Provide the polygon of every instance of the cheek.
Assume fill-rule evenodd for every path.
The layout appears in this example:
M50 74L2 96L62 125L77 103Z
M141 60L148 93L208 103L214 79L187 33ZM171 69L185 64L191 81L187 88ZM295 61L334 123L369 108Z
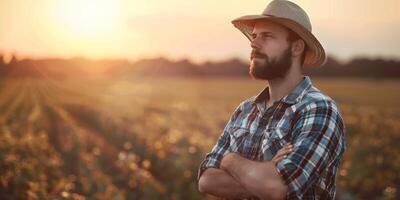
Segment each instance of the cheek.
M270 59L277 59L282 57L286 49L284 49L279 48L269 51L272 52L266 55L268 55Z
M265 45L267 46L262 47L261 51L265 54L267 54L269 56L275 56L277 52L279 49L276 45L270 44L269 45Z
M288 47L288 46L281 41L274 41L270 40L272 41L265 42L263 46L261 48L262 53L266 54L270 57L276 57L282 54Z

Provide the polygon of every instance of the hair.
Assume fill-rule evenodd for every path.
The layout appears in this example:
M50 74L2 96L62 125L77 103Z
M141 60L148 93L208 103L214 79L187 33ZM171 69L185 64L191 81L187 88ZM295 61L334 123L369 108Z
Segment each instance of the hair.
M308 50L308 46L302 38L296 33L292 30L288 28L285 28L288 30L288 34L287 41L291 43L293 43L295 41L300 39L304 41L305 45L304 50L302 53L301 58L301 63L304 64L306 54L307 48Z

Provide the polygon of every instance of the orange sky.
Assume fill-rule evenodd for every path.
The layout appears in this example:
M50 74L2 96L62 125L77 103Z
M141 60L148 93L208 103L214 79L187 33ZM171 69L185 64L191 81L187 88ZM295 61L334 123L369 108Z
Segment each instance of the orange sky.
M0 53L8 55L14 52L20 57L67 57L82 56L92 58L127 58L132 60L145 57L165 56L174 59L189 58L195 61L218 60L236 57L247 59L250 51L249 43L244 36L229 23L232 19L241 15L261 13L264 8L270 1L260 0L247 1L237 0L131 0L0 0ZM311 19L315 35L319 38L329 54L344 59L360 55L394 57L400 57L400 1L396 0L377 1L373 0L298 0L294 1L302 6L308 13Z

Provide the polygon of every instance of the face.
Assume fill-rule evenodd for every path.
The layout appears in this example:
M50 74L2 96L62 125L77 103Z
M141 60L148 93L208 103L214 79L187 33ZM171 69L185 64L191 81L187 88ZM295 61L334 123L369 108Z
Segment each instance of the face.
M278 78L284 78L290 68L292 64L292 57L291 46L287 40L288 32L286 28L278 24L262 21L264 22L258 22L256 23L252 33L252 39L251 46L252 48L250 68L250 74L253 78L267 80L272 80Z

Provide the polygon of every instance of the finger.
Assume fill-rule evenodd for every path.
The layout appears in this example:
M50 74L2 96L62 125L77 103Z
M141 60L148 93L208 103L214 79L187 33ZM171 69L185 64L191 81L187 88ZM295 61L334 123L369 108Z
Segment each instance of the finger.
M278 163L279 162L285 158L287 157L285 156L279 156L280 157L276 157L274 160L275 163Z
M290 144L288 144L284 146L279 150L291 149L294 147Z
M274 156L277 157L283 157L281 156L285 155L285 151L278 151L276 155Z
M274 157L275 158L282 158L282 159L288 155L288 154L292 152L289 150L287 151L281 151L277 153Z
M274 162L278 162L283 159L287 158L287 154L282 154L280 155L275 155L275 157L273 159Z
M278 151L277 154L278 156L285 155L286 155L292 152L294 150L290 147L286 147L288 148L283 148Z
M289 143L290 144L285 145L284 148L290 148L288 149L293 148L293 145Z
M285 145L282 149L280 149L277 153L273 158L272 161L276 162L274 163L278 162L283 159L286 158L287 155L293 151L293 148L291 144L289 144Z
M272 159L279 160L277 159L282 159L286 157L287 156L283 154L281 155L277 155Z
M274 157L273 162L276 164L288 156L284 155L282 156L280 156Z
M284 147L290 147L294 146L290 143L286 144L285 143Z

